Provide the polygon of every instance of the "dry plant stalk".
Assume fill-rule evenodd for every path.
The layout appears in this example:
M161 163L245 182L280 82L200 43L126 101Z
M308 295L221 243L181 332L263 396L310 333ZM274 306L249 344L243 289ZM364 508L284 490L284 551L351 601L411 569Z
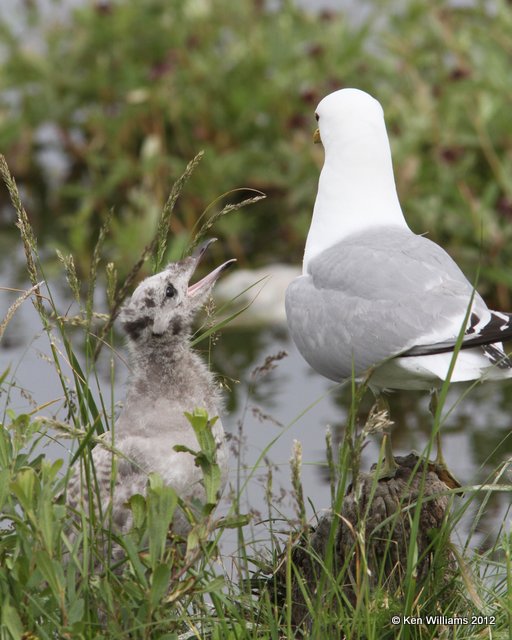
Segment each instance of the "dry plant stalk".
M292 475L292 486L294 490L298 518L302 527L307 528L307 521L303 490L301 478L302 458L302 443L297 440L293 440L293 447L292 456L290 459L290 463Z
M245 199L237 203L225 205L221 210L211 216L200 228L194 237L191 244L191 248L195 247L199 241L206 233L217 221L219 219L225 215L240 209L246 206L257 202L266 198L265 194L252 188L251 191L255 191L258 195ZM232 193L238 190L234 190L227 193ZM222 197L228 194L224 194Z
M87 298L86 303L86 311L87 325L90 325L93 313L94 293L97 276L97 271L100 260L102 248L113 218L113 210L110 209L104 222L100 229L97 241L95 245L91 262L89 277Z
M202 159L205 152L201 150L187 165L186 169L173 185L170 193L159 219L157 231L155 237L150 246L152 246L152 252L156 247L156 254L153 266L153 274L160 271L167 244L167 237L169 229L169 222L177 200L185 184L192 174L196 167Z
M173 185L171 192L159 218L156 234L152 240L143 250L139 258L132 268L125 280L115 295L109 294L112 299L109 319L99 333L94 356L96 360L103 345L105 337L112 327L121 309L123 303L133 285L140 270L150 256L156 253L153 268L155 273L159 270L166 247L169 222L177 200L186 182L204 155L204 151L200 151L188 164L184 172ZM111 277L115 271L111 268Z
M7 187L11 201L16 211L17 217L16 225L19 229L21 234L26 259L27 269L29 274L29 278L34 288L36 295L33 301L41 317L45 317L45 311L41 301L39 288L37 267L34 257L36 255L36 239L26 211L23 206L16 183L10 172L7 162L4 156L0 153L0 173Z
M16 300L9 308L4 318L0 324L0 340L1 340L6 329L12 318L17 310L25 300L33 294L39 291L39 289L44 283L44 281L37 283L34 286L27 290L19 297Z
M66 278L67 281L73 296L78 305L81 306L80 297L80 283L77 276L74 260L72 254L66 256L62 254L60 250L56 248L56 253L59 260L64 266Z
M378 402L372 406L361 434L364 439L369 436L386 431L395 423L389 419L389 407L382 408Z

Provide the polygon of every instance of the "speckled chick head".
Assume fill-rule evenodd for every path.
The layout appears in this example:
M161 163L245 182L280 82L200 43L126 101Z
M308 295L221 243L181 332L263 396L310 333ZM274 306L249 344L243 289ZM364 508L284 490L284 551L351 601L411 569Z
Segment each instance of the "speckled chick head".
M194 317L206 302L218 277L234 260L229 260L218 267L197 283L190 285L190 280L204 252L212 241L208 241L189 257L178 262L169 264L162 272L147 278L137 287L120 315L122 325L132 343L139 345L161 341L164 337L168 339L174 336L187 335Z

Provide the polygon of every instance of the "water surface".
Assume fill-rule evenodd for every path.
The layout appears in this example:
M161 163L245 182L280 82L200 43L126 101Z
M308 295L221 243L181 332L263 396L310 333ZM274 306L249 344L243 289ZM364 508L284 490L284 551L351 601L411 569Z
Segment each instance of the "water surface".
M232 487L240 486L249 477L242 499L242 508L265 517L267 512L265 489L269 467L273 473L274 505L287 517L295 514L291 485L289 461L295 439L302 443L304 494L319 512L328 506L330 495L325 463L325 434L328 424L332 430L335 443L341 441L350 403L350 389L332 383L315 373L301 358L282 326L257 329L224 330L211 349L212 365L224 381L226 405L223 421L226 431L233 436L233 449L237 450L232 459L230 482ZM444 453L451 470L465 486L489 481L494 471L512 455L511 417L512 401L512 384L505 382L479 384L470 390L468 385L454 385L450 391L446 407L452 409L443 429ZM50 357L49 340L31 303L27 300L17 312L0 345L0 372L10 367L9 378L14 385L2 394L2 402L16 412L29 411L54 399L55 403L41 411L46 415L65 416L62 388ZM421 452L428 442L432 421L428 406L430 397L424 392L399 392L389 395L395 454L407 454L413 449ZM491 496L471 545L490 545L508 513L510 494L496 494ZM20 251L14 260L2 252L0 263L0 284L15 287L22 272ZM97 398L100 390L107 401L110 397L111 354L104 350L100 364L98 382L92 381L92 391ZM114 412L118 410L123 397L128 370L123 358L115 356ZM52 291L59 309L64 313L75 314L60 275L56 272ZM472 527L482 496L470 506L458 531L463 543ZM363 453L363 467L367 469L378 459L379 437L370 439ZM50 440L44 452L50 457L68 457L69 441ZM275 362L275 368L254 380L254 371L266 358L284 351L288 354ZM0 318L4 315L17 294L0 291ZM362 404L362 412L369 410L373 399L369 395ZM120 337L117 346L121 357L127 355ZM72 374L63 357L65 375ZM228 510L231 501L227 498L223 510ZM55 344L60 348L59 338L55 335Z

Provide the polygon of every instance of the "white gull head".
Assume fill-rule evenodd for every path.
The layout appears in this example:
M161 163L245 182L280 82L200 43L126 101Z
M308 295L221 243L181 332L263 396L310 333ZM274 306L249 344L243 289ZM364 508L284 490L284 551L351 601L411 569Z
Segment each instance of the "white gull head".
M367 93L357 89L342 89L328 95L319 104L316 111L320 136L325 150L325 162L320 176L318 191L304 255L303 272L306 273L309 261L320 253L353 233L381 225L394 225L407 228L397 195L393 172L390 147L385 125L383 110L379 102Z

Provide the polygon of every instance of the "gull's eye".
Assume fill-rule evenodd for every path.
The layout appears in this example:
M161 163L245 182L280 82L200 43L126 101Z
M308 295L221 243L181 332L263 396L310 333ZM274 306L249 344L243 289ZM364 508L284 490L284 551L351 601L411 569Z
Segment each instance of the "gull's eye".
M176 294L177 292L175 288L172 284L167 285L167 286L165 294L167 298L173 298Z
M318 113L315 113L315 118L317 122L319 121L319 117Z

